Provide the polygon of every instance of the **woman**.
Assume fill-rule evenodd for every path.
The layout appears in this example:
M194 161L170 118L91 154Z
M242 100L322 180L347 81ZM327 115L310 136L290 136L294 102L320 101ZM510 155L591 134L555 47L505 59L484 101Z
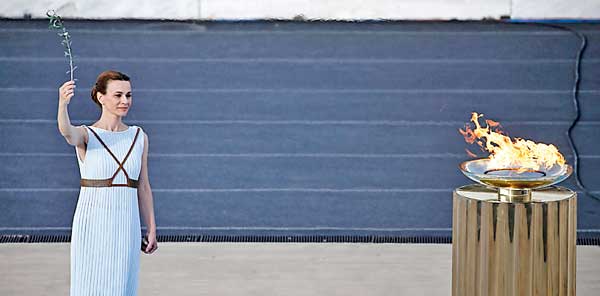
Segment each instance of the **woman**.
M103 110L100 119L90 126L72 126L68 115L67 106L74 95L75 85L74 81L67 81L59 88L58 126L67 143L75 147L81 175L81 187L73 220L71 240L71 281L70 296L89 295L137 295L140 249L147 254L151 254L157 249L156 230L153 207L153 199L148 177L147 161L148 147L148 137L139 126L127 126L122 121L132 104L131 86L129 77L117 71L105 71L99 75L91 93L92 99ZM145 249L141 244L140 209L146 225L148 244Z

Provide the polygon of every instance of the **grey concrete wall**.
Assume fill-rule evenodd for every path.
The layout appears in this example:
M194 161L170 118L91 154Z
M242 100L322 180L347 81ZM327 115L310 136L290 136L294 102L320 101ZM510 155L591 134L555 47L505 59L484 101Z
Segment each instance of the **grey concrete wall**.
M300 23L278 22L236 23L204 23L121 21L95 22L72 21L67 24L72 36L79 87L69 109L74 124L93 124L101 114L89 97L89 88L104 69L118 69L131 76L135 99L125 123L143 126L150 140L149 171L154 194L159 233L254 234L450 234L453 189L471 182L458 171L459 162L469 159L464 149L469 147L458 131L476 110L501 123L509 135L555 144L572 165L573 159L564 133L574 117L571 96L574 60L580 42L571 33L547 27L501 23ZM67 66L58 37L41 21L0 21L0 103L0 232L69 232L79 190L79 174L75 151L59 134L56 121L58 87L67 79ZM581 178L590 189L600 193L600 66L600 24L572 25L588 37L588 49L582 62L581 121L573 133L581 155ZM600 226L600 203L582 195L579 201L579 230L598 233ZM575 188L572 178L562 184Z

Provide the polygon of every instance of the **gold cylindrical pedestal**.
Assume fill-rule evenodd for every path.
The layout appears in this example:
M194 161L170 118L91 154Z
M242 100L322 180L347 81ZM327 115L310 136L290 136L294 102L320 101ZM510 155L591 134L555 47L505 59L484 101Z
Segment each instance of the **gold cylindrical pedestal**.
M559 295L572 296L576 295L576 223L577 203L576 193L568 189L560 187L551 187L533 191L529 202L507 202L498 200L498 191L476 184L456 188L453 195L452 262L452 296L478 295L501 296Z

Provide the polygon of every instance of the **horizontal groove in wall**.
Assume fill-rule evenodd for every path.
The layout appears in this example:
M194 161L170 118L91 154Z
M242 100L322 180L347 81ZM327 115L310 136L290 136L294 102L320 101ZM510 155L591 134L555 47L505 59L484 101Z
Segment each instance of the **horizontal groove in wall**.
M529 30L501 31L497 30L481 31L443 31L391 30L386 31L375 29L353 30L342 29L338 30L299 30L289 29L273 30L271 26L263 30L220 30L208 29L208 27L195 27L191 29L176 29L172 30L150 29L121 29L117 28L108 30L104 29L86 29L70 28L69 32L73 33L108 34L116 34L120 35L135 34L169 34L178 35L199 34L206 35L210 34L227 35L243 35L264 34L268 35L281 34L300 35L298 34L321 35L336 35L357 34L380 35L405 35L409 36L438 35L494 36L503 35L523 35L527 36L562 35L569 37L571 33L552 29L544 30ZM48 34L48 29L8 28L1 28L0 33L37 33ZM586 29L577 31L586 34L600 34L600 31Z
M456 158L465 159L465 154L446 153L434 154L430 153L410 154L369 154L335 153L220 153L149 153L149 157L158 158L177 158L200 157L215 157L219 158L234 157L263 158L294 157L307 158L311 157L328 158ZM29 153L17 152L0 152L0 157L73 157L74 153L55 153L33 152ZM599 159L600 155L585 155L579 154L579 159ZM563 154L567 158L571 158L572 154Z
M184 124L199 125L203 124L207 125L214 124L242 124L265 125L379 125L402 126L464 126L466 121L419 121L397 120L128 120L127 123L132 124L172 124L179 125ZM537 125L560 126L569 126L572 121L502 121L506 125ZM56 124L57 120L45 119L0 119L0 124L26 123L35 124ZM71 123L75 125L92 123L97 120L88 120L72 119ZM600 121L580 121L577 125L593 126L600 125Z
M318 89L296 88L256 88L254 89L242 88L179 88L175 89L167 88L154 89L150 88L135 88L136 93L144 92L167 93L171 92L184 93L316 93L329 93L344 94L348 93L381 94L445 94L449 93L458 94L571 94L572 90L557 90L549 89L545 90L533 89L382 89L378 88L368 89ZM34 87L0 87L0 92L56 92L58 88ZM589 89L587 90L580 90L579 93L588 93L593 94L600 93L600 89ZM85 89L91 89L91 86L79 86Z
M559 63L573 63L573 59L561 59L557 58L551 59L482 59L450 59L446 58L430 59L373 58L271 58L189 58L155 57L79 57L77 61L86 62L124 62L131 63L135 62L154 63L256 63L308 63L312 64L317 63L366 63L370 64L381 63L385 64L394 63L427 64L473 64L512 63L516 64ZM52 57L41 57L37 56L27 57L4 57L0 56L0 62L64 62L64 58ZM591 63L599 63L600 59L589 58L584 61Z

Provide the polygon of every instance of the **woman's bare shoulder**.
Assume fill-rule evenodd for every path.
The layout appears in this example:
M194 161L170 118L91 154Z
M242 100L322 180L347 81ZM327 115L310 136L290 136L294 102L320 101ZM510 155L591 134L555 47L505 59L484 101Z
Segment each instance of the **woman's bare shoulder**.
M89 140L88 132L87 131L87 127L84 125L79 125L81 126L76 126L75 128L80 138L81 138L85 141L79 145L76 146L80 146L84 148L86 147Z

